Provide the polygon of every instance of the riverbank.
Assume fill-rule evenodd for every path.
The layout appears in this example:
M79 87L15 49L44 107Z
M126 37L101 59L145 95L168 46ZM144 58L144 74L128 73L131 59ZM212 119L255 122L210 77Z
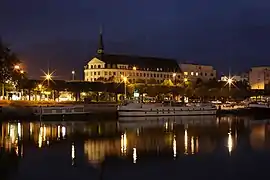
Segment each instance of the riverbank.
M95 118L104 119L117 119L117 103L111 102L95 102L86 104L82 102L66 102L62 103L52 102L45 102L23 101L0 101L1 108L0 119L3 120L15 119L26 120L41 120L39 116L34 115L34 110L32 109L42 106L66 106L83 105L85 111L89 115L82 117L74 116L61 116L60 114L60 119L67 120L87 120ZM245 108L222 108L217 110L217 116L227 116L231 115L242 116L251 116L257 118L266 118L270 117L270 113L264 112L260 110L252 110ZM52 120L59 119L59 117L52 117L54 116L48 118Z

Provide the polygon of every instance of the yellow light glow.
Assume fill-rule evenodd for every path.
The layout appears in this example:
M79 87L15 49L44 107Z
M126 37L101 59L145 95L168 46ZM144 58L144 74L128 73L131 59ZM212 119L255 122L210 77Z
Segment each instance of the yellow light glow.
M22 70L19 72L22 74L25 72Z
M174 134L173 143L173 157L175 158L177 155L177 146L176 141L176 137Z
M126 155L127 147L127 142L126 131L125 133L121 135L121 153L122 155Z
M61 129L60 131L60 126L58 126L57 129L57 135L58 133L57 138L60 139Z
M42 88L42 84L39 84L38 87L40 90Z
M189 80L186 78L184 78L184 82L187 82Z
M72 144L71 156L72 158L72 165L74 165L75 153L75 146L73 142Z
M229 79L227 80L230 85L233 81L232 79L231 79Z
M188 134L187 129L185 129L184 138L184 148L185 150L184 149L184 154L188 154Z
M127 81L127 77L123 77L123 81L126 82Z
M198 154L199 150L199 140L197 136L196 141L196 151Z
M66 134L66 127L63 126L62 129L62 137L65 138Z
M51 80L51 78L52 78L50 74L46 74L45 79L47 80Z
M75 73L74 69L72 72L73 76Z
M44 79L48 81L49 84L49 81L53 81L53 77L55 77L53 75L55 71L51 72L50 73L48 69L48 71L46 74L43 70L42 73L43 71L44 76L42 76Z
M173 77L176 77L176 73L173 73Z
M136 72L137 69L134 65L133 70L135 70Z
M168 129L168 122L165 122L165 126L164 124L165 128L166 132Z
M137 160L137 155L136 148L133 148L133 163L135 164Z
M194 141L194 137L192 135L191 140L191 154L194 154L195 145Z
M30 135L34 134L33 133L33 124L34 123L30 122L30 129L29 127Z
M39 130L38 143L38 147L41 148L42 146L42 139L43 129L41 126Z
M20 66L19 65L15 65L14 68L15 70L19 70L20 68Z
M231 154L233 147L233 141L232 136L230 131L228 134L228 140L227 145L228 143L228 148L229 154Z
M22 124L18 123L18 136L20 140L22 133L21 135L22 131L21 125Z

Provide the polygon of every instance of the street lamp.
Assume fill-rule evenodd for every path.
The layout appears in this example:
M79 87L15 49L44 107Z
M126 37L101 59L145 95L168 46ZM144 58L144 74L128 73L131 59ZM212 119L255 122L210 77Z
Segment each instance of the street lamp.
M20 73L23 74L25 72L22 70L20 70Z
M71 73L72 73L72 80L75 80L75 71L73 69Z
M15 65L14 68L15 70L19 70L20 68L20 66L19 65Z

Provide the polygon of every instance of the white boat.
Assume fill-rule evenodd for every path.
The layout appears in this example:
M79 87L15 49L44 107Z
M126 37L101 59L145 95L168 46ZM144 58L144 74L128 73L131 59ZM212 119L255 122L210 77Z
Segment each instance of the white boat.
M199 104L191 104L179 105L170 103L169 105L163 104L162 103L150 104L136 103L132 102L117 107L117 112L119 117L137 117L158 116L188 116L193 115L191 116L198 115L216 115L217 109L217 107L213 105L208 103L206 104L201 103Z
M248 108L251 108L262 109L260 108L265 109L270 109L270 104L266 102L253 102L248 104Z
M77 106L42 106L34 108L34 114L37 115L42 115L40 116L49 115L72 115L87 114L84 109L84 106L80 106L76 105Z

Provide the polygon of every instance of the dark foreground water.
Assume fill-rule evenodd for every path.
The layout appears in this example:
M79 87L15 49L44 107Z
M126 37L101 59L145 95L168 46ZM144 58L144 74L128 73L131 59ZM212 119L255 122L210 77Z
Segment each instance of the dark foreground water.
M143 120L126 123L111 121L97 122L93 120L86 122L3 122L1 125L0 144L2 152L14 154L13 159L6 161L1 156L0 161L2 169L0 175L1 180L5 178L2 172L8 172L8 179L17 180L58 180L113 179L117 180L124 179L152 179L206 179L270 179L269 169L270 165L270 126L267 121L255 121L249 118L229 117L218 118L209 116L203 117L164 118Z

